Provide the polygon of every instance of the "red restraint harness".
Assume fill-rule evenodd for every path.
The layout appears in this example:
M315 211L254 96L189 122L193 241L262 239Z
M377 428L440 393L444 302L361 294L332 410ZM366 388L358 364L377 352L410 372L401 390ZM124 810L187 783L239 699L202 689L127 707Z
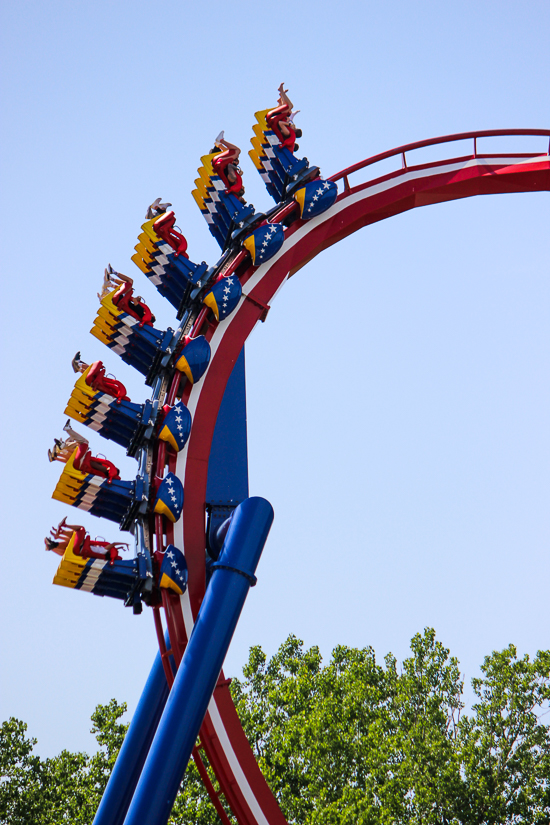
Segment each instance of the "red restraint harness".
M83 558L107 559L112 566L114 561L122 558L118 553L114 547L110 547L106 552L99 553L92 549L94 547L108 548L110 543L105 541L91 540L84 527L80 527L76 532L76 538L73 550L74 554Z
M217 173L224 183L226 187L226 193L238 195L242 191L243 187L242 177L239 173L235 171L236 179L233 183L230 182L225 172L226 167L236 159L236 156L233 150L226 150L215 157L212 162L214 170Z
M130 400L126 393L126 388L120 381L106 377L105 372L105 367L101 361L97 361L91 365L85 378L85 382L96 391L105 393L116 398L119 402L122 400Z
M296 140L295 129L292 124L285 124L289 131L289 135L285 137L280 129L279 124L282 120L287 120L291 113L287 105L283 105L269 112L266 117L266 122L279 139L281 147L286 148L293 152Z
M153 324L153 316L150 309L144 302L140 301L138 305L139 309L134 305L130 304L130 300L133 294L133 286L127 282L123 282L118 289L112 299L113 304L136 319L140 322L140 326Z
M156 220L153 226L154 232L174 249L176 257L182 254L187 258L186 250L188 245L186 239L181 233L174 229L176 219L173 211L168 211Z
M81 443L78 447L73 463L74 468L82 473L91 474L108 479L109 483L114 479L120 480L120 475L118 469L110 460L93 457L87 443ZM92 464L92 459L95 465L101 465L103 471Z

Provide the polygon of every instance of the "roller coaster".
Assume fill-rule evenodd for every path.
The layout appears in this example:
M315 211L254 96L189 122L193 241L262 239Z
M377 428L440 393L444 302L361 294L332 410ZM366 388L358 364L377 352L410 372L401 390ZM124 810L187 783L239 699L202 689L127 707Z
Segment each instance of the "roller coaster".
M134 292L132 279L108 267L91 333L142 375L151 395L143 404L129 400L124 383L107 375L101 360L87 365L77 352L72 366L79 375L65 410L67 439L57 439L49 458L65 465L52 497L112 522L134 536L134 559L122 559L120 542L93 541L80 525L59 524L45 544L61 556L54 584L118 599L139 614L144 604L151 608L160 649L93 823L100 825L159 825L167 822L188 761L192 756L222 825L285 825L286 820L263 776L241 726L221 667L274 517L266 500L248 496L244 344L257 323L266 321L274 296L287 280L323 250L365 226L413 208L476 195L550 190L550 130L499 130L462 133L408 144L369 158L325 179L307 158L298 158L291 105L281 87L278 107L256 113L250 156L276 205L261 214L245 201L238 149L219 136L212 151L202 158L193 196L222 252L215 266L191 262L173 210L158 197L147 210L132 260L175 310L176 329L158 330L151 310ZM138 463L136 478L124 481L112 461L91 454L87 439L72 429L74 420L124 448ZM484 138L540 138L540 153L482 153ZM472 149L464 155L415 164L415 151L428 147L438 148L461 141ZM376 176L376 164L390 160L397 168Z

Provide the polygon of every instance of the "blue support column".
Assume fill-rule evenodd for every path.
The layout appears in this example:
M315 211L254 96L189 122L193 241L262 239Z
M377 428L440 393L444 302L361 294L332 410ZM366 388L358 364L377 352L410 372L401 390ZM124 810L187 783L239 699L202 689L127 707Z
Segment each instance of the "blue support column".
M247 417L246 408L245 351L244 346L229 377L218 415L209 458L206 498L206 503L210 505L235 506L248 497Z
M247 430L245 364L245 351L243 347L229 378L218 414L209 457L206 497L206 506L208 515L207 528L207 547L210 557L216 560L220 549L217 533L220 527L232 513L236 506L249 497L248 484Z
M164 671L160 652L156 658L118 756L112 773L93 821L93 825L122 825L141 773L169 694L169 690ZM169 648L169 638L166 633L166 643Z
M272 506L265 499L254 497L246 500L236 508L218 562L213 566L214 571L187 647L178 671L127 815L124 825L166 825L220 672L228 648L249 589L255 582L254 574L274 517Z

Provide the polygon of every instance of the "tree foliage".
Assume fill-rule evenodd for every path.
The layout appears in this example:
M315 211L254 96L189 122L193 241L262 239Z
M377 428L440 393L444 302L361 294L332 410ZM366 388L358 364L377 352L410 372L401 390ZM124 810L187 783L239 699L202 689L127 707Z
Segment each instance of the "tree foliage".
M477 818L470 819L474 823L495 822L550 823L550 726L541 723L540 718L549 713L550 691L550 651L538 652L532 663L527 656L518 660L515 646L511 646L486 658L482 670L484 677L471 680L478 701L474 704L472 717L462 720L460 732L460 751L467 790L469 808L477 813Z
M311 825L361 825L399 823L434 825L498 823L548 823L550 819L550 731L541 718L549 709L550 652L539 652L532 663L528 655L519 660L514 647L487 657L481 669L483 676L472 681L477 701L470 716L461 715L463 686L456 661L436 638L433 629L411 639L411 656L398 668L395 658L388 654L383 665L377 664L373 648L355 649L339 646L333 652L331 661L324 668L317 647L305 651L301 642L291 635L269 662L260 647L252 648L242 683L234 681L232 687L240 715L261 766L289 821Z
M98 705L92 716L92 730L100 746L96 754L91 757L84 753L74 753L64 750L57 756L43 760L31 753L37 740L26 738L27 724L12 718L2 724L0 731L0 824L7 825L58 825L64 824L87 825L92 822L126 732L127 726L117 722L126 710L126 703L118 704L114 699L107 705Z
M463 686L457 662L435 636L431 628L411 640L411 654L400 666L391 654L378 664L373 648L336 647L325 666L317 647L307 648L291 635L269 661L260 647L252 647L242 680L233 680L231 688L244 727L262 769L289 822L304 825L500 825L511 823L539 824L550 823L550 730L544 715L550 713L550 650L519 658L513 646L485 658L480 677L472 681L476 701L470 714L463 714ZM26 724L12 718L3 724L0 735L0 822L12 825L74 823L91 823L127 728L119 721L126 708L115 701L97 707L91 721L100 749L94 756L64 751L56 758L41 760L33 754L35 740L26 738ZM172 825L216 825L218 819L193 764L189 765L171 819Z

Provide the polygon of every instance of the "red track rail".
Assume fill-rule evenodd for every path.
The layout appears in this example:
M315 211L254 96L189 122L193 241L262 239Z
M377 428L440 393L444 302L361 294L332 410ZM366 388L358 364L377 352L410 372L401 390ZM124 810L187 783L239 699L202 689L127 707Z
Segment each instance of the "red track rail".
M343 189L333 207L311 222L297 221L285 232L285 244L272 260L258 268L251 266L240 276L244 291L241 303L230 317L220 324L210 323L205 333L211 344L212 356L208 370L199 383L188 388L183 399L192 413L193 425L187 447L178 455L177 474L184 481L185 501L182 519L174 526L174 543L184 548L189 570L189 590L180 598L167 593L164 604L174 658L179 664L205 591L205 501L208 463L215 424L227 381L246 339L285 280L321 251L364 226L415 207L476 195L550 190L550 158L546 151L540 154L482 155L477 154L477 140L484 137L525 136L550 136L550 130L496 130L446 136L403 146L375 156L346 169L329 179L343 182ZM241 727L222 673L201 730L201 742L227 801L240 825L284 825L285 820L256 763ZM474 141L472 155L411 166L407 164L406 154L420 148L470 138ZM403 168L354 187L348 183L351 175L381 160L401 155Z
M328 179L335 182L344 180L344 190L349 191L349 176L354 173L381 161L401 155L403 169L408 169L406 153L419 149L440 144L455 142L469 139L473 139L473 149L472 158L489 158L502 157L502 154L477 154L477 139L492 137L530 136L545 136L549 138L547 153L550 155L550 130L539 130L517 129L515 130L489 130L461 133L433 138L404 145L378 154L351 166L332 176ZM511 155L517 157L539 157L541 153L531 154Z

